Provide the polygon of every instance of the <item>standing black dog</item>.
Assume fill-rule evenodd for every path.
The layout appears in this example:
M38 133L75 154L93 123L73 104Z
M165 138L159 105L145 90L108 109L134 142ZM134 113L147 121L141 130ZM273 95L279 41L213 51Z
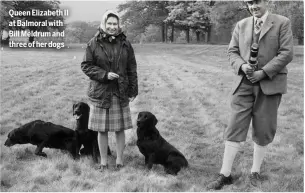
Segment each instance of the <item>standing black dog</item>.
M79 143L79 147L80 149L81 145L85 146L80 150L80 154L83 155L91 155L96 163L98 160L99 153L97 137L98 136L98 132L94 131L88 129L88 125L90 109L89 105L83 102L79 102L75 104L73 104L73 116L75 117L76 121L76 126L75 130L77 134ZM108 145L108 155L111 155L111 151Z
M182 153L178 151L175 147L170 144L162 137L158 131L155 126L158 122L156 118L152 113L148 112L141 112L138 114L137 125L137 137L138 135L137 145L140 151L145 157L145 165L147 165L148 169L152 168L153 164L159 164L163 165L166 173L174 175L177 175L181 168L188 166L188 162Z
M11 131L8 135L8 139L6 140L4 145L9 147L18 144L26 144L31 143L29 144L38 145L34 153L39 156L47 157L46 153L42 152L43 148L45 147L59 149L63 150L67 150L73 157L75 159L79 157L79 149L77 146L78 142L77 136L74 130L58 125L56 125L50 122L46 122L39 120L35 120L24 125Z

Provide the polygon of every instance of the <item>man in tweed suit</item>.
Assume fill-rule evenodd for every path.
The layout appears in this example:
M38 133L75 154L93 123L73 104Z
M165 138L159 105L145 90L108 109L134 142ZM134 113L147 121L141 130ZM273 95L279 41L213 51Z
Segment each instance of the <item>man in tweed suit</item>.
M230 121L224 134L225 138L225 146L222 167L217 179L208 184L208 189L221 189L224 185L228 185L233 183L231 172L232 165L236 155L240 148L240 142L246 141L247 133L252 119L252 138L254 142L253 164L249 175L250 183L254 186L259 186L261 181L260 176L260 169L266 150L268 144L272 142L276 132L277 126L277 113L280 103L282 95L287 92L287 70L286 65L292 61L293 53L293 39L290 20L283 16L269 13L267 9L268 0L245 0L251 13L253 16L243 19L237 23L232 35L228 50L229 60L234 72L238 78L235 84L231 104L232 111ZM248 61L250 57L250 48L253 43L258 44L258 54L256 68L253 68Z

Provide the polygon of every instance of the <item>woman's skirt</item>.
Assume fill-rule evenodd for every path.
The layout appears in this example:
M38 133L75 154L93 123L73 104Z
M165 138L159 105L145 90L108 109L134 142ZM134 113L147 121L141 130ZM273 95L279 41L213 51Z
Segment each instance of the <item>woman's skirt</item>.
M89 104L90 108L90 111L88 127L90 130L102 132L112 132L125 130L133 128L132 127L132 123L130 109L129 104L125 107L121 107L120 102L118 97L114 95L112 98L111 104L109 109L107 109L101 108L96 106L92 103Z

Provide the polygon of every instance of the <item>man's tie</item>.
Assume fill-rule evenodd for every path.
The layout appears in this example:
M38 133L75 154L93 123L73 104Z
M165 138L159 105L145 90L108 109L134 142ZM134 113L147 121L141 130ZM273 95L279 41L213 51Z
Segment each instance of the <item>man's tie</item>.
M256 22L255 26L255 30L254 30L257 35L261 30L261 28L263 21L261 19L257 19Z

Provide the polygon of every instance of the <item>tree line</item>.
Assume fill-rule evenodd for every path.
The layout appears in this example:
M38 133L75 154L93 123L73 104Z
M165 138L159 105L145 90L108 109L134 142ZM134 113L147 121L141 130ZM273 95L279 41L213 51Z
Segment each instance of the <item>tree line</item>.
M186 41L190 42L190 33L195 34L198 43L202 34L206 37L207 42L209 43L213 27L217 33L223 30L232 31L237 21L241 20L243 18L250 16L250 13L245 2L241 1L214 1L210 0L208 1L128 1L118 6L118 10L122 13L122 20L127 32L131 38L144 33L150 25L154 25L160 28L162 42L174 42L174 33L178 30L183 30L186 37ZM299 44L303 44L304 34L304 1L269 1L269 8L270 12L286 16L292 21L292 29L294 37L299 40Z
M129 39L133 42L175 42L184 41L188 43L193 42L205 42L209 43L215 35L224 36L228 36L229 39L236 22L251 15L246 4L242 1L217 1L208 0L204 1L126 1L118 5L117 8L121 16L121 21L123 28ZM55 10L60 8L60 1L55 0L47 1L19 1L1 1L1 12L0 16L1 22L1 31L8 30L24 29L24 27L12 27L8 25L8 21L17 20L21 20L42 21L47 20L51 21L56 19L61 20L65 20L61 16L53 17L36 17L32 16L28 17L10 17L8 11L12 9L18 11L25 11L33 9L46 10ZM304 40L304 1L269 1L269 8L270 12L280 14L291 19L293 35L297 39L299 44L303 44ZM29 27L29 30L52 31L60 31L65 30L65 40L69 42L78 43L86 43L95 34L101 21L90 22L80 21L76 21L67 24L62 27ZM29 41L33 41L32 37Z

